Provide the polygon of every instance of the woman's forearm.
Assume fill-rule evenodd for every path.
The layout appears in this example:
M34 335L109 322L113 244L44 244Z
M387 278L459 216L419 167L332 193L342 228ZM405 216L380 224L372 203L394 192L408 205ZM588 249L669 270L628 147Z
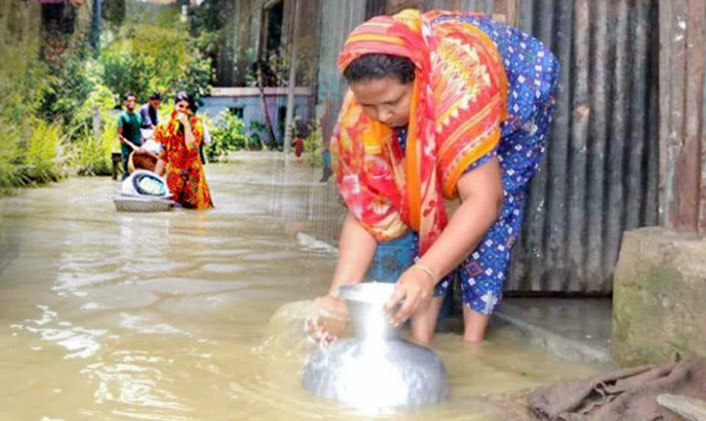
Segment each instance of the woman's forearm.
M362 281L373 258L377 245L377 243L373 236L349 213L348 213L344 222L339 243L339 256L334 275L328 294L331 295L337 295L339 288L343 285L357 283Z

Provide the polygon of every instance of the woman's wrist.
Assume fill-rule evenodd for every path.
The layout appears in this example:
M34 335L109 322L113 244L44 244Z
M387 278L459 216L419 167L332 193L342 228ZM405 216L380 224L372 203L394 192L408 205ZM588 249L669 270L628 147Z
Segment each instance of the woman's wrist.
M436 285L440 279L438 272L428 265L424 263L420 262L415 262L411 267L411 269L414 269L425 274L430 283L432 287L436 286Z

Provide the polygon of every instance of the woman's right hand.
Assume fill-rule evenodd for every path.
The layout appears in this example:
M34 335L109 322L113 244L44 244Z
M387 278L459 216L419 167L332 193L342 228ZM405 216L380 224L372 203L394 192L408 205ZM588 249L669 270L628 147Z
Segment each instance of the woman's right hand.
M348 318L348 313L346 304L342 299L333 295L325 295L314 299L312 306L313 308L312 317L306 321L306 329L310 336L318 343L330 343L338 339L345 331Z
M178 112L176 116L176 119L186 126L187 125L189 124L189 120L187 114L183 112Z

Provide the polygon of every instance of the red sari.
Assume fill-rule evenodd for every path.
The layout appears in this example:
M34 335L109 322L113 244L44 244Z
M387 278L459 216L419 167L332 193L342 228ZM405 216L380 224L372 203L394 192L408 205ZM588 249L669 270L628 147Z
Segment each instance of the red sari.
M179 131L180 123L176 118L176 112L173 112L170 119L166 122L158 125L154 131L155 140L164 146L159 158L166 163L166 180L173 199L185 208L202 209L212 208L213 206L202 163L199 156L199 147L203 139L203 123L197 116L190 115L190 119L194 141L191 146L187 146L183 130Z

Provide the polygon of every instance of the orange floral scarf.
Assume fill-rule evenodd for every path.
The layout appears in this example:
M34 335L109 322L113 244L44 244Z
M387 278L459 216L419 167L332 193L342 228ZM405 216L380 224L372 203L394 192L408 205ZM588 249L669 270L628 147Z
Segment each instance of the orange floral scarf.
M402 152L390 128L366 116L351 91L346 94L331 144L331 151L335 156L333 164L339 190L351 213L379 241L387 241L403 235L410 228L419 232L421 255L430 247L447 224L443 198L455 198L458 194L456 184L467 167L495 149L500 139L500 124L507 116L507 80L501 58L494 44L487 35L473 25L454 19L433 20L445 16L455 17L458 13L435 11L422 14L410 9L393 16L378 16L360 25L350 34L339 57L339 67L341 72L355 59L365 54L380 53L406 57L415 64L415 77L409 114L406 152Z

